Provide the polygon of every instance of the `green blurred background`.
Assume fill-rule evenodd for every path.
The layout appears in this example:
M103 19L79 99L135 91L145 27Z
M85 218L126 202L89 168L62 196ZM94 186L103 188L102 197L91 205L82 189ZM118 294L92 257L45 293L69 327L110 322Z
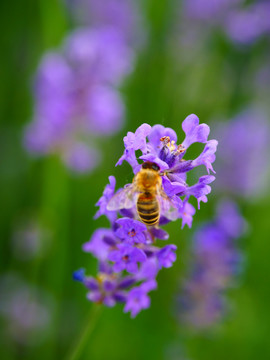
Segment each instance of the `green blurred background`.
M202 122L208 123L214 116L222 114L228 118L240 109L248 105L256 95L247 83L249 74L268 48L262 43L244 51L239 51L225 41L219 33L213 34L200 50L194 61L186 61L184 50L175 45L176 35L172 35L176 14L177 2L147 0L140 2L149 33L147 44L139 55L135 70L124 84L122 90L128 110L125 125L118 135L111 138L99 139L104 156L103 164L91 175L75 176L68 171L56 156L33 160L22 147L22 129L30 121L33 109L32 82L38 63L46 50L60 45L63 38L72 25L67 9L62 1L25 0L14 3L5 1L0 3L1 51L0 113L1 117L0 152L0 191L1 277L11 273L34 288L42 289L50 306L51 322L41 340L24 346L7 335L10 323L1 316L1 359L67 359L73 343L84 328L93 305L85 299L85 289L72 280L72 271L84 266L89 274L96 272L96 261L88 254L82 252L81 245L87 241L96 228L109 225L105 219L92 220L96 210L95 205L110 175L115 175L119 187L132 180L132 172L128 165L113 167L123 151L123 137L127 131L134 131L143 121L152 125L159 123L173 128L182 137L181 123L188 114L196 113ZM178 320L175 310L175 297L189 258L188 251L192 232L202 221L213 217L216 197L214 189L208 203L203 205L194 218L193 230L182 229L179 222L169 224L166 228L172 242L178 245L178 259L172 268L161 271L158 277L158 289L151 293L151 307L133 319L123 312L122 306L118 305L114 309L103 308L80 359L98 360L107 359L188 359L193 360L226 359L270 359L269 260L270 248L269 193L258 201L251 203L239 202L243 213L250 225L250 233L240 244L246 257L245 267L239 286L228 293L233 308L224 323L210 333L200 335L188 332ZM14 234L18 228L30 221L37 223L48 232L44 250L35 258L21 262L14 254Z

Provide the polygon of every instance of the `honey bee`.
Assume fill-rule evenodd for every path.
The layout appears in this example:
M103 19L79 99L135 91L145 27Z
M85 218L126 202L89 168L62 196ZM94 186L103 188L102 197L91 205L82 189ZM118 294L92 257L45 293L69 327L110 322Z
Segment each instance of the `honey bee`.
M158 165L148 161L143 163L141 169L134 177L132 184L127 185L125 188L116 193L108 203L107 208L109 210L129 209L136 206L137 214L140 221L148 226L154 226L158 224L160 219L161 214L171 220L175 220L178 216L178 212L173 204L164 191L162 185L162 178L160 174L160 169Z

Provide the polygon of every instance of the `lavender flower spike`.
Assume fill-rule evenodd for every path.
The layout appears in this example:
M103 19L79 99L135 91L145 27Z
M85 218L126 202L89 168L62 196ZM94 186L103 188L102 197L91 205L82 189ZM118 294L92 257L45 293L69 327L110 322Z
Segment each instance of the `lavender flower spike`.
M218 323L222 318L226 310L225 296L226 290L234 284L234 280L235 274L239 272L239 268L241 268L242 258L241 254L236 245L237 239L243 235L246 227L245 221L240 214L236 204L228 200L220 202L217 211L217 216L213 221L200 227L196 232L193 241L192 251L194 260L187 276L182 285L181 292L178 299L178 312L181 323L185 322L189 327L198 331L208 329Z
M249 200L255 200L264 195L268 191L269 185L269 171L270 169L268 151L270 140L270 127L267 113L260 108L255 107L251 107L242 111L229 121L219 122L214 129L215 135L219 137L219 147L218 160L216 166L219 176L216 189L220 192L225 191L237 196L241 196Z
M218 27L222 29L233 43L237 45L248 45L252 44L264 36L269 36L270 30L270 25L269 21L270 9L269 1L263 0L251 2L246 2L242 0L183 0L183 9L184 19L188 19L188 25L192 23L192 30L202 31L202 29L207 32L208 28Z
M123 98L118 90L124 78L132 72L134 55L126 36L115 27L104 24L101 26L89 26L76 29L68 35L59 49L47 53L43 58L37 71L34 89L34 95L35 101L32 122L26 127L24 142L26 148L32 155L43 156L47 154L57 154L67 167L78 173L91 172L101 161L101 154L95 145L98 137L110 136L122 127L125 112ZM106 7L104 2L104 12Z
M135 175L132 183L115 192L115 178L111 176L102 196L97 203L99 209L95 217L105 215L110 223L110 228L102 228L95 231L90 240L83 247L84 251L91 253L99 262L99 270L96 277L88 277L82 269L74 273L74 279L83 283L88 290L87 298L91 301L113 307L118 302L124 303L124 312L130 312L132 317L136 316L140 311L150 306L149 292L157 288L156 276L162 268L170 268L176 260L177 245L169 244L159 248L155 239L168 240L169 234L159 227L163 224L182 218L182 227L186 224L191 227L195 209L188 201L191 195L199 201L207 201L207 195L211 190L210 183L215 179L213 175L201 176L196 184L189 186L187 182L187 173L196 166L205 165L208 171L213 171L212 165L217 144L216 140L208 140L209 128L206 124L199 124L199 120L195 115L191 115L184 122L183 127L186 133L186 138L182 144L176 145L177 136L173 129L166 128L161 125L152 126L143 123L134 133L130 132L124 138L125 151L117 164L121 164L125 160L131 165ZM186 148L195 142L207 143L200 157L194 160L185 160ZM137 159L137 151L141 151L142 155Z

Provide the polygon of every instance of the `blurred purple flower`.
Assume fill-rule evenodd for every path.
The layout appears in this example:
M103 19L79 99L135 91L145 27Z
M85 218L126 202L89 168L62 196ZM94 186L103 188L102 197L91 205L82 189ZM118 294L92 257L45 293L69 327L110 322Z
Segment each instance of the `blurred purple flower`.
M110 251L110 246L116 245L116 241L115 236L112 230L110 229L98 228L93 234L89 242L88 242L83 245L83 249L85 252L89 252L93 254L96 258L102 261L106 260L108 255Z
M233 285L235 281L235 275L239 273L242 261L242 256L236 245L237 239L243 235L246 228L246 224L234 202L224 201L219 203L216 219L198 229L195 234L193 241L193 248L192 252L193 260L188 274L182 285L181 292L178 301L178 310L180 317L180 321L184 321L189 327L198 330L208 329L220 321L226 309L225 299L224 295L227 289Z
M143 309L147 309L150 305L150 299L146 291L145 291L140 287L136 287L131 290L128 296L126 304L124 310L124 312L131 312L131 317L133 318Z
M167 268L172 267L173 263L176 259L176 255L175 252L177 248L175 245L167 245L157 252L157 256L159 263L160 267L164 267Z
M184 19L194 20L192 22L192 28L197 27L204 31L214 26L222 29L235 44L251 44L262 36L267 34L269 37L270 29L269 19L270 13L270 6L268 2L263 0L255 2L251 4L246 4L241 0L185 0L183 4Z
M196 19L215 22L216 21L220 21L225 14L233 7L236 6L242 2L242 0L184 0L184 11L187 16Z
M262 36L267 34L269 37L270 33L270 24L269 20L270 16L270 6L269 2L265 1L259 1L248 6L241 8L233 10L231 14L227 18L225 24L225 29L228 35L231 39L237 43L247 44L252 43Z
M66 148L65 152L63 155L63 160L66 165L73 170L78 173L83 173L91 171L100 163L101 154L95 149L90 147L84 143L73 143L70 147Z
M27 218L23 217L15 226L15 230L13 234L12 241L12 248L15 258L22 261L26 261L31 260L35 258L42 257L46 254L50 246L52 238L52 234L50 230L34 218Z
M136 44L141 42L144 35L142 31L142 19L140 15L138 2L131 0L101 0L97 1L91 0L67 0L72 12L80 23L86 25L90 24L99 27L108 26L112 27L127 38L128 41Z
M111 269L108 270L110 271L102 270L96 279L92 277L86 277L84 273L84 269L80 269L73 274L74 280L82 282L86 287L89 291L86 297L91 301L98 303L103 303L109 307L115 306L116 302L126 302L126 296L125 289L135 283L135 278L127 276L125 278L121 278L115 274L112 274Z
M216 188L224 193L224 191L239 196L243 196L249 199L254 199L260 195L264 194L269 182L269 171L270 169L267 152L270 139L270 126L267 115L261 109L251 108L240 113L231 120L227 122L220 122L213 126L215 136L219 137L219 151L216 166L219 176L215 184Z
M77 76L81 76L80 82L85 84L86 80L93 82L98 81L107 81L112 84L119 84L124 77L129 74L132 69L133 52L131 47L127 44L123 34L118 32L112 27L108 26L98 27L99 28L92 27L80 28L73 31L66 39L64 43L64 54L74 70L76 71Z
M118 89L126 77L133 70L134 56L134 44L129 39L137 32L136 13L133 9L133 2L118 0L101 1L97 3L89 0L85 2L83 14L88 18L88 22L82 27L76 29L67 36L60 49L45 54L37 71L34 92L35 101L32 121L26 128L24 140L24 144L30 153L40 155L55 153L59 154L66 166L78 173L91 172L100 162L101 156L96 144L96 137L110 136L122 128L125 109L122 97ZM77 0L74 4L77 8L81 1ZM126 34L129 26L129 35ZM135 18L133 25L131 19Z
M5 330L12 340L20 344L27 346L35 346L44 341L52 324L52 311L53 303L47 294L37 288L33 288L27 284L15 274L5 274L0 279L0 289L1 293L0 304L0 316L4 321L6 323Z

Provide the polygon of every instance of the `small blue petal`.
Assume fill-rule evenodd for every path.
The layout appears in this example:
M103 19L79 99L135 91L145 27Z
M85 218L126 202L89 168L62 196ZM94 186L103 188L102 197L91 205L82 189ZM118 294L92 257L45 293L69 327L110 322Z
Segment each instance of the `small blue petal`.
M73 272L73 280L76 281L83 282L85 277L85 270L86 269L82 268L80 269L79 269Z

